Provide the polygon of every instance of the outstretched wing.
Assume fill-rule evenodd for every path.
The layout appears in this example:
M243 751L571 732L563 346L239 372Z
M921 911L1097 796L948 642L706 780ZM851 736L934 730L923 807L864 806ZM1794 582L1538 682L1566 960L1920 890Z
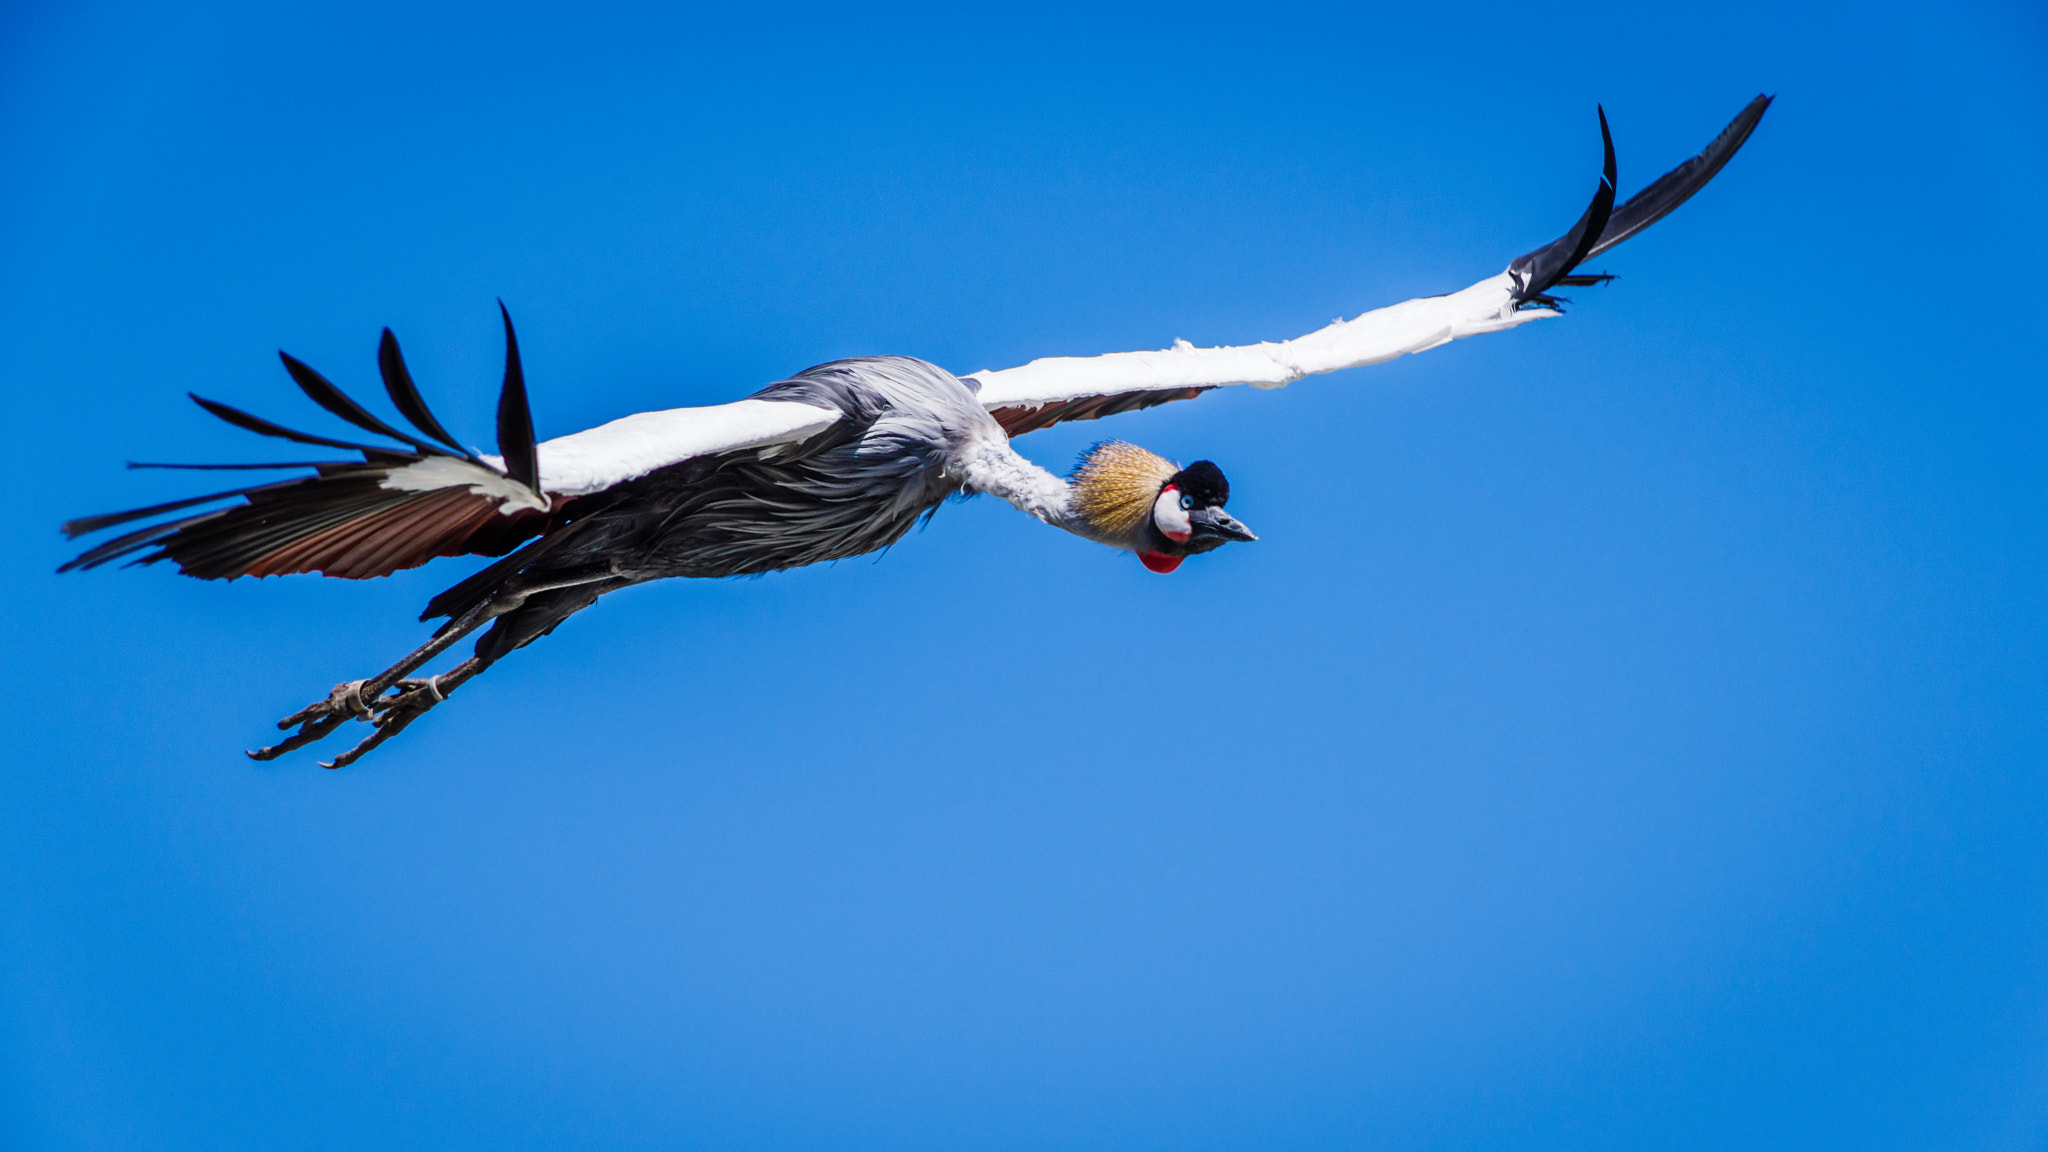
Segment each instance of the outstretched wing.
M1603 110L1600 120L1605 155L1601 183L1584 215L1563 238L1517 259L1501 273L1450 295L1420 298L1375 310L1290 341L1234 347L1199 348L1182 340L1167 350L1039 359L1014 369L975 372L981 402L1013 437L1064 421L1091 419L1193 397L1215 387L1242 383L1276 389L1306 376L1383 362L1462 338L1509 329L1530 321L1559 315L1558 300L1546 293L1555 286L1591 284L1609 277L1574 275L1577 266L1658 221L1705 185L1739 149L1761 119L1772 98L1760 95L1704 150L1615 209L1615 157Z
M402 444L402 448L340 440L292 430L220 403L193 396L207 412L246 430L299 443L354 451L363 459L257 465L130 465L134 467L210 470L311 469L314 474L72 521L62 527L71 538L179 512L99 544L59 569L92 568L129 556L136 565L171 560L187 575L215 579L311 572L356 579L380 576L452 554L498 555L576 519L581 499L664 466L707 454L805 437L839 420L840 412L800 403L749 399L723 405L646 413L536 445L513 326L506 314L507 366L497 414L500 456L481 455L462 447L426 408L388 328L379 343L379 368L392 403L425 438L400 430L372 415L313 369L281 352L287 372L309 397L342 420Z

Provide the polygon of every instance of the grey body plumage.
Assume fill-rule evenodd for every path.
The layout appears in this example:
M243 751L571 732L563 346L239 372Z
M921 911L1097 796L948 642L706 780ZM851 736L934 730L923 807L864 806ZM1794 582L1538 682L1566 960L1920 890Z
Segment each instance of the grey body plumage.
M843 418L821 434L794 444L729 451L658 469L605 493L599 509L571 523L559 540L492 586L471 589L472 601L434 605L452 616L492 596L604 570L606 578L536 595L498 619L478 648L490 660L538 636L606 591L656 579L754 575L875 552L894 543L950 497L965 494L970 476L964 457L970 445L1008 439L975 398L975 386L930 363L906 357L872 357L826 363L760 390L753 399L793 400L838 410Z
M792 445L734 454L699 472L697 460L658 471L635 483L673 491L680 502L658 529L649 560L657 576L720 576L756 573L851 557L889 546L949 497L961 494L970 478L963 451L978 440L1007 444L1007 437L974 397L977 386L927 362L902 356L841 360L816 367L757 392L756 399L798 401L840 410L842 419L816 438Z

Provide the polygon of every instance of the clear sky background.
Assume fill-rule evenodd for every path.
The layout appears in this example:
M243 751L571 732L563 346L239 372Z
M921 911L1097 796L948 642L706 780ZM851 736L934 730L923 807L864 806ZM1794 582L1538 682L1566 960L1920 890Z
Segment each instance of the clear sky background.
M744 16L658 7L17 3L0 12L0 378L7 402L0 868L0 1139L8 1149L2034 1149L2048 1144L2048 781L2042 278L2048 265L2048 20L2036 5L1532 5L799 9ZM218 478L123 472L122 460L293 458L196 410L186 389L333 433L275 362L281 346L371 398L378 328L394 326L430 400L461 436L487 442L500 362L495 297L517 318L543 436L650 408L719 402L833 357L909 353L962 372L1050 355L1286 338L1376 305L1465 286L1566 230L1593 189L1604 101L1627 194L1698 149L1759 90L1781 97L1744 152L1694 202L1597 263L1622 279L1578 297L1569 317L1264 394L1244 389L1019 441L1055 469L1103 435L1221 464L1260 543L1227 547L1165 578L985 499L951 507L887 555L755 580L658 584L606 598L351 771L244 760L278 717L413 646L423 601L476 565L454 560L365 585L306 577L205 585L161 568L58 576L61 519L207 490Z

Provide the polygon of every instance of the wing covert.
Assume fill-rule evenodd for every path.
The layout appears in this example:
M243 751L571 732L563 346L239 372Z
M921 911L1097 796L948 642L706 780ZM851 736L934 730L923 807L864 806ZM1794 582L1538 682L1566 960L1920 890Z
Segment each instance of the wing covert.
M634 414L588 430L542 442L538 447L541 489L552 496L578 496L600 491L661 468L703 455L803 439L842 419L840 410L800 402L749 398L720 405L680 408Z

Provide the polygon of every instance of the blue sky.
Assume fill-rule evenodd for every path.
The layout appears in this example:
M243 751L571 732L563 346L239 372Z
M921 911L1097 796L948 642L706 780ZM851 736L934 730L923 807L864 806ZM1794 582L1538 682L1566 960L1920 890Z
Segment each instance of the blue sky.
M1405 7L780 9L761 16L631 6L102 4L89 1L0 12L0 372L10 412L0 818L0 1121L8 1148L1623 1149L2038 1149L2048 1136L2048 776L2040 271L2048 259L2048 21L2032 6ZM543 436L643 409L722 401L836 356L904 352L965 372L1050 355L1287 337L1376 305L1465 286L1569 227L1597 172L1596 102L1613 118L1624 195L1699 148L1757 91L1781 97L1744 153L1693 203L1598 263L1621 277L1554 321L1266 394L1243 390L1018 441L1055 468L1105 434L1221 464L1260 540L1158 575L985 499L951 507L886 556L740 582L674 582L622 592L512 659L354 770L243 760L277 717L417 643L419 606L471 566L454 560L368 584L302 578L207 585L158 569L58 576L60 520L199 490L123 459L262 460L269 448L190 407L185 390L327 429L276 365L278 347L373 395L377 329L394 326L429 399L460 435L486 438L498 372L497 297L516 317Z

